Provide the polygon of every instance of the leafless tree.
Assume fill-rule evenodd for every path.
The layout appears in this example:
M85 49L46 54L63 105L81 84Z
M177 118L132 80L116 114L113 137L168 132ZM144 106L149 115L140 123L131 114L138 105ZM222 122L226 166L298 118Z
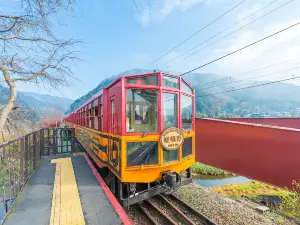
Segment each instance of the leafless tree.
M7 13L0 12L0 71L3 76L2 82L6 83L10 90L10 95L7 102L0 110L0 133L9 119L9 115L14 109L17 96L17 82L32 82L50 86L56 88L70 84L71 80L74 79L71 67L76 59L77 52L75 50L78 41L73 39L62 39L55 36L53 32L54 20L55 16L60 12L65 10L70 11L74 0L21 0L17 3L18 8L18 12Z

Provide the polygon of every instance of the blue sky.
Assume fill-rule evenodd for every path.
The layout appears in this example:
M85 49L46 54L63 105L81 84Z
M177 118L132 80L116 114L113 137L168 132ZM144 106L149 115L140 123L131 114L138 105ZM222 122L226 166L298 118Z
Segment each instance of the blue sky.
M152 69L159 68L171 59L179 55L188 49L233 24L274 0L248 0L223 18L154 64L150 64L151 62L239 2L234 0L135 0L143 14L140 14L131 0L110 1L106 0L89 0L81 1L77 0L74 14L60 15L58 19L61 25L55 27L55 32L58 37L72 37L84 41L78 48L83 61L73 66L74 74L78 79L73 86L56 91L37 87L33 84L18 84L19 90L43 93L68 97L75 99L85 94L96 86L102 80L125 70L135 68L143 68ZM173 65L164 69L175 71L186 71L277 31L294 23L300 21L300 0L294 0L286 6L247 27L208 47L202 51L186 59L182 59ZM246 71L293 58L300 57L300 26L261 44L197 71L200 73L209 72L232 76ZM221 37L235 30L267 12L290 0L277 0L274 4L259 13L237 25L220 36ZM276 71L295 67L300 60L272 69ZM277 78L275 77L268 77L268 81ZM269 72L262 70L261 74ZM248 76L260 75L256 73ZM298 80L293 83L300 84ZM300 75L300 71L295 71ZM284 76L290 74L280 74Z

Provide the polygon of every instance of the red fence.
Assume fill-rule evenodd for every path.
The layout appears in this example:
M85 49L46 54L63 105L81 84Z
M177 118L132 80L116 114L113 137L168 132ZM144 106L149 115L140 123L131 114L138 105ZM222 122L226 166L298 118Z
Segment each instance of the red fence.
M286 187L291 188L292 180L300 178L300 129L294 129L264 126L238 122L209 119L196 119L196 160L203 163L227 170L251 178L259 180L282 187Z
M287 127L292 128L300 129L300 118L230 118L226 119L223 120L226 120L235 121L249 123L257 124L261 124L273 126Z

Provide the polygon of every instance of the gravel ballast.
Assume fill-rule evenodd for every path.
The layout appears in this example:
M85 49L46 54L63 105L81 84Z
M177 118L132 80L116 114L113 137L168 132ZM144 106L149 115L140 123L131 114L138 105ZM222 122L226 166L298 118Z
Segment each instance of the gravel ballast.
M256 211L252 208L240 202L230 198L223 196L208 189L197 184L194 183L181 187L176 193L177 196L190 205L195 208L200 212L204 214L216 223L220 225L227 225L231 224L235 225L266 225L277 224L294 225L295 223L291 221L287 220L279 222L273 214L262 214Z

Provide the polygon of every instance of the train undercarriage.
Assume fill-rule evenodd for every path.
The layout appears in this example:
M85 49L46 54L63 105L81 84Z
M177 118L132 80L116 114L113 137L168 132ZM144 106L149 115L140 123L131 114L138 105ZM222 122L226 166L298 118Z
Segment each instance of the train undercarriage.
M163 193L170 194L177 190L180 186L186 185L192 182L191 168L187 169L184 174L179 174L173 171L166 171L161 174L161 179L151 183L125 183L120 181L114 174L110 172L108 168L103 168L99 170L101 174L104 179L112 192L117 198L122 206L128 206L142 201L150 198L156 195Z

